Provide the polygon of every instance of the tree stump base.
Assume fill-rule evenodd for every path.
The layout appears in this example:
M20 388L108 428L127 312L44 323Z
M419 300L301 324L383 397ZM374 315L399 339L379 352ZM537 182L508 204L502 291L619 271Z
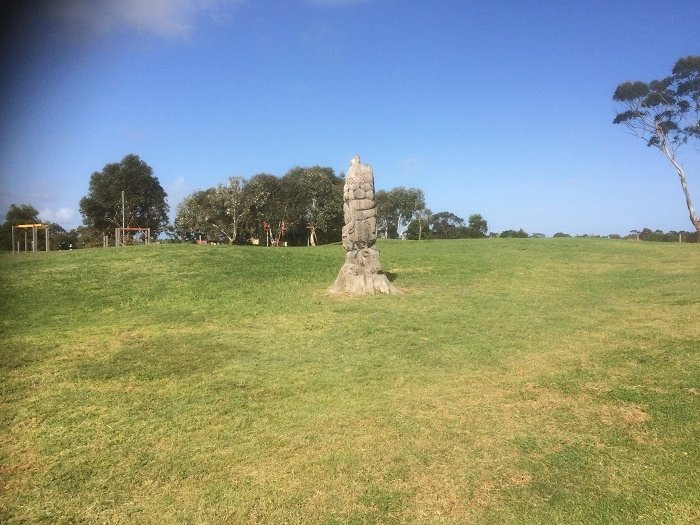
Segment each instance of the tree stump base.
M341 267L338 277L329 289L330 294L370 295L380 293L387 294L401 294L400 290L393 286L386 275L382 270L379 260L379 251L372 247L347 251L345 264Z

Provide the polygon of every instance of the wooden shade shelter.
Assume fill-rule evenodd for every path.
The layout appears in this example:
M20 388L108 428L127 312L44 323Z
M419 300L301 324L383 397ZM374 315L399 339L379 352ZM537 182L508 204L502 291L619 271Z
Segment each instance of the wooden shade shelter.
M38 223L28 224L12 225L12 247L13 253L20 253L20 241L16 239L16 230L23 230L24 234L24 252L28 252L28 231L31 230L32 236L31 244L33 253L37 253L38 249L37 245L38 239L38 229L44 229L45 235L45 250L49 252L49 225Z

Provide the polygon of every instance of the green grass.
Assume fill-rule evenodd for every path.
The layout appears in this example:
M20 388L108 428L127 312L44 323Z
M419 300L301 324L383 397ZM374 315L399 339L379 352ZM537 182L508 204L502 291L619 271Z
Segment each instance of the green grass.
M0 434L0 522L31 523L696 523L700 518L700 246L583 239L497 240L381 243L382 264L404 295L344 299L325 295L344 259L341 246L279 249L217 246L155 246L0 257L1 379Z

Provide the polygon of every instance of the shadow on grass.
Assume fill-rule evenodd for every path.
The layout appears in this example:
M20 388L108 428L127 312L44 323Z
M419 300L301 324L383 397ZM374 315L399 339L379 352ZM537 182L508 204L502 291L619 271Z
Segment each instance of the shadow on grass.
M385 276L386 275L390 282L392 282L396 280L398 278L398 274L396 273L384 271Z

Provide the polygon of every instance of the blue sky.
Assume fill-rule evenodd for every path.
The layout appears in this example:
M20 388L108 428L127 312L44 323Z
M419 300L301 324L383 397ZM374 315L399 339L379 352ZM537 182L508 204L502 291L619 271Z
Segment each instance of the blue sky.
M610 96L620 81L664 78L678 58L700 53L700 1L568 1L252 0L57 0L5 15L0 112L0 215L13 203L29 203L41 211L41 217L69 228L82 223L77 204L87 192L90 173L133 152L149 164L167 192L172 212L186 194L220 183L234 175L247 177L263 172L282 175L293 166L324 165L345 172L354 153L373 166L378 190L401 186L421 188L432 211L451 211L462 217L481 212L492 231L522 228L531 233L610 234L644 227L692 230L677 176L660 153L611 123L617 109ZM700 208L700 146L688 145L681 155L696 208Z

